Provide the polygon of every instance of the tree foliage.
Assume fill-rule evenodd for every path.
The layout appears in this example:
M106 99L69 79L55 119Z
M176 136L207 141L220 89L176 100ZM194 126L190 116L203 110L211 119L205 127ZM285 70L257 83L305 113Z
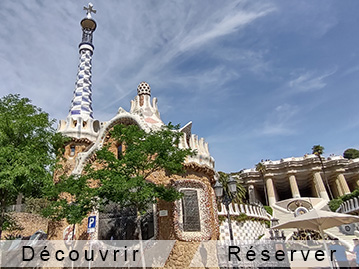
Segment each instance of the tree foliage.
M10 94L0 99L0 208L1 212L0 217L0 238L2 229L6 228L9 219L5 209L16 200L17 194L21 193L26 197L38 197L42 195L45 187L52 183L52 176L51 172L55 166L58 150L65 140L60 133L59 135L52 126L54 121L50 119L48 114L44 112L39 108L31 104L30 100L19 96Z
M350 149L346 149L343 154L343 157L348 159L352 159L359 158L359 150L352 148L348 148Z
M102 211L108 203L115 203L122 207L135 207L139 215L143 214L150 204L156 203L158 199L173 201L178 199L182 196L177 190L170 186L159 185L150 181L150 176L154 171L165 170L168 175L174 173L178 174L184 172L183 164L187 156L195 154L192 150L178 148L179 140L183 134L174 129L172 124L157 131L146 132L135 125L121 125L115 125L110 134L116 145L123 145L124 151L120 158L109 150L109 144L96 152L96 161L103 168L96 168L90 164L85 167L83 174L79 175L64 176L51 192L56 199L46 213L60 219L65 217L70 224L80 223L90 212L97 210ZM72 198L70 204L63 193L68 193Z
M330 201L329 202L328 204L330 208L332 211L336 211L340 206L342 203L354 198L359 197L359 190L358 188L351 192L352 193L345 194L337 198Z
M340 198L333 199L328 202L328 205L331 211L335 212L340 206L343 202L343 200L339 197Z
M329 198L331 199L335 198L334 197L331 190L327 177L326 177L324 164L322 158L322 154L324 154L324 147L320 145L314 145L312 148L312 154L315 154L319 159L321 163L322 170L324 178L324 180L326 184L327 191L329 192Z
M228 183L230 176L229 174L225 173L220 171L219 174L220 175L219 180L223 187L223 192L226 193L227 193L234 203L242 203L246 196L246 190L244 186L237 180L237 191L235 197L229 190Z
M312 154L314 154L318 156L321 156L324 152L324 147L323 147L320 145L314 145L312 148Z
M267 192L267 188L265 183L264 176L266 172L266 168L264 164L262 162L258 162L260 163L257 163L255 168L257 172L259 172L263 183L263 187L266 201L267 205L269 205L268 195Z

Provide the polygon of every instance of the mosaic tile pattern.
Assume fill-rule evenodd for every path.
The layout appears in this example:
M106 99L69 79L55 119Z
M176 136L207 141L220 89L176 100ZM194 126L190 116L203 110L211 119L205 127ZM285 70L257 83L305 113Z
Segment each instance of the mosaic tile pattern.
M72 100L70 109L69 114L73 116L85 116L84 118L88 117L93 118L93 112L91 104L92 104L92 91L91 87L92 85L91 78L92 74L91 70L92 64L91 65L92 56L92 52L88 49L82 49L80 53L80 62L78 68L77 80L75 86L74 95Z
M263 225L260 221L252 220L248 220L242 222L232 221L232 225L233 233L234 240L256 240L262 235L267 233L267 228L266 230L264 223ZM220 228L220 240L230 240L229 228L227 219L221 223Z

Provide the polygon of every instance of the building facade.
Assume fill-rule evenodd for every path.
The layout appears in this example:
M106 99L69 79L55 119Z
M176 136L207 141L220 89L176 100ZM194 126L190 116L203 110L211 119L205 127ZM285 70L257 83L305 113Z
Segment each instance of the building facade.
M266 225L274 217L283 222L293 217L293 211L289 206L296 200L300 206L307 203L312 207L324 208L330 199L349 193L359 185L359 160L348 160L338 155L320 159L315 155L306 155L302 157L281 159L277 161L262 161L262 171L258 171L254 168L243 170L235 175L240 182L247 187L249 204L230 204L229 213L235 220L233 224L236 239L254 239L270 237ZM168 203L161 201L150 210L143 229L147 231L145 239L158 239L163 240L174 239L178 241L173 252L175 256L169 261L169 266L175 267L188 265L198 245L193 244L193 248L181 244L181 242L197 242L207 240L229 240L227 213L226 208L221 204L218 209L213 187L216 173L214 159L210 154L208 146L204 139L192 133L192 121L177 131L182 132L182 138L178 147L196 150L196 155L186 159L185 164L186 174L167 176L165 171L155 172L150 176L150 180L157 184L172 185L185 194L182 199L173 203ZM81 21L82 33L82 40L79 46L79 64L74 93L67 119L61 120L57 130L72 139L65 147L63 169L55 174L55 182L62 173L80 175L87 164L96 162L96 151L109 144L111 145L110 149L116 156L121 150L118 145L112 145L110 131L117 124L136 125L147 132L159 130L164 126L157 104L157 98L152 98L151 86L143 81L137 87L137 93L131 103L130 112L120 107L115 116L107 121L101 121L94 118L92 106L92 56L94 52L93 37L97 25L91 14L94 10L91 4L87 9L87 16ZM92 212L97 216L96 231L91 235L93 239L133 239L133 213L119 209L114 206L104 213ZM60 239L69 226L64 222L53 229L53 239ZM76 239L89 239L86 220L77 229ZM273 216L269 215L261 205L270 205L273 209Z
M327 158L322 157L322 162L317 155L312 154L301 157L295 157L283 159L275 161L270 160L262 162L264 172L257 171L256 168L242 170L237 176L240 181L247 186L249 198L249 200L258 200L262 203L272 206L281 201L289 199L306 197L311 198L319 198L327 201L349 193L359 186L359 159L350 160L346 159L341 156L331 156Z
M215 180L214 158L209 153L208 145L205 140L192 133L192 121L177 131L182 133L182 138L178 147L196 150L196 155L186 159L184 165L186 170L185 174L167 176L165 171L155 172L150 175L150 180L157 184L172 185L185 195L182 199L173 203L160 201L153 208L146 220L147 238L163 240L174 239L178 241L173 252L174 258L169 262L175 267L184 266L191 261L191 252L195 252L197 246L183 248L179 242L198 242L204 240L217 239L219 235L217 205L215 196L212 186ZM142 81L137 87L137 94L131 102L131 110L127 111L120 107L115 116L107 121L100 121L94 118L92 106L92 56L94 52L93 35L97 24L90 14L95 11L91 5L87 8L87 16L81 21L82 33L82 41L79 46L79 63L76 83L73 97L67 118L60 121L58 131L72 139L65 147L63 166L62 170L55 173L55 181L59 180L60 174L81 174L86 164L96 162L96 151L111 143L110 131L116 124L136 125L147 132L161 129L164 125L159 112L156 98L152 98L150 85ZM130 227L135 227L131 221L132 212L123 210L116 215L110 207L106 213L93 212L97 217L96 231L92 235L92 239L135 239ZM66 230L71 228L64 220L61 225L57 224L52 234L52 239L61 239ZM82 224L76 227L76 239L89 239L87 232L87 219ZM119 149L117 145L111 145L110 149L116 154Z
M350 160L342 157L332 155L327 158L321 157L321 160L317 155L311 154L307 154L302 157L293 157L274 161L270 160L263 161L255 168L242 170L234 175L247 189L248 200L250 204L261 204L270 206L273 212L271 219L273 223L284 223L292 220L297 216L313 209L330 210L327 203L331 200L350 193L359 187L359 159L354 159ZM353 237L357 226L353 224L332 228L326 231L326 235L330 238L339 238L343 242L350 242ZM344 203L337 211L347 213L352 213L359 212L359 205L356 198ZM302 231L295 229L288 229L284 231L286 238L301 239L308 239L308 234ZM347 247L353 247L349 243Z

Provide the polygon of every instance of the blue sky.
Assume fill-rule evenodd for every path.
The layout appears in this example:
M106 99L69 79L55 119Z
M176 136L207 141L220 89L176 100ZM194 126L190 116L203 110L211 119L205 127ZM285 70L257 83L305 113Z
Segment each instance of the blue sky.
M359 90L359 1L352 0L342 1L319 0L315 1L217 1L213 0L179 1L152 1L144 0L100 1L92 0L98 12L94 17L98 25L94 38L95 50L93 60L93 101L94 117L104 121L113 117L120 106L129 111L131 99L136 95L136 87L142 81L148 82L152 89L152 96L156 96L163 121L184 124L193 120L193 132L205 138L216 161L216 169L228 172L251 168L262 159L278 159L310 153L314 143L325 146L325 154L342 154L347 147L359 148L359 121L358 112ZM56 119L66 119L73 92L78 62L78 45L81 39L81 29L79 23L85 14L82 8L88 1L7 1L0 1L0 16L2 23L0 30L0 96L16 92L29 98Z

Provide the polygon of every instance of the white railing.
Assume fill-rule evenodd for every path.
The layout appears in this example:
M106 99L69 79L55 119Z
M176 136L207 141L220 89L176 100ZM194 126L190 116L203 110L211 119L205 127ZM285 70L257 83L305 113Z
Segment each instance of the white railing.
M348 213L359 212L359 199L356 197L353 198L342 203L338 209L337 208L336 212L344 213Z
M229 212L231 216L238 216L242 214L246 214L248 217L252 217L262 219L269 220L272 218L271 217L264 208L264 207L254 205L246 204L239 204L239 206L236 202L235 204L229 204ZM225 216L227 216L227 212L226 207L222 202L221 206L221 210L218 213L218 215Z

